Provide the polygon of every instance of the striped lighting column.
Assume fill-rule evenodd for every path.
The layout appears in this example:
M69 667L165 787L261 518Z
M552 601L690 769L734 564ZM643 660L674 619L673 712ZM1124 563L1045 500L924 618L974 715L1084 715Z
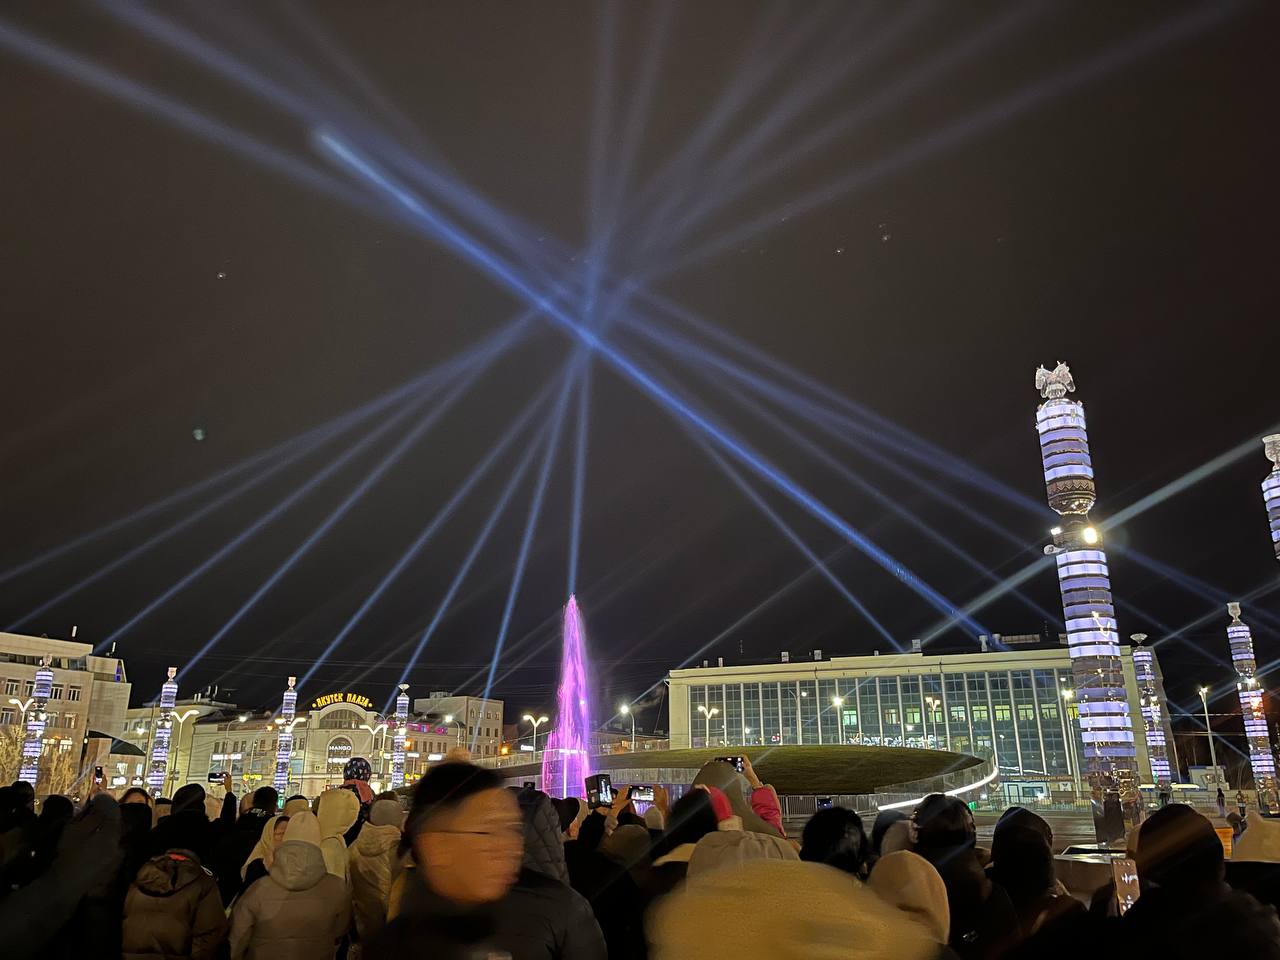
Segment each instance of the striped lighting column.
M275 774L273 784L278 794L283 797L288 793L289 767L291 756L297 696L295 689L296 677L290 676L288 680L288 686L283 696L279 726Z
M1226 606L1233 621L1226 627L1233 665L1238 675L1237 686L1250 761L1260 809L1266 812L1277 811L1277 789L1276 766L1264 709L1262 688L1256 674L1256 663L1250 627L1240 620L1240 604L1233 601Z
M176 667L170 666L167 671L167 679L162 688L160 700L160 713L154 732L150 765L147 781L153 797L161 797L166 779L173 722L173 712L176 700L178 686L175 679L177 671Z
M49 666L50 660L46 656L34 679L32 697L25 712L25 733L22 750L19 780L28 783L34 788L37 783L45 729L47 718L47 704L52 692L53 673Z
M407 695L408 684L399 684L400 693L397 697L394 719L395 728L393 740L391 779L392 789L402 787L405 781L405 745L409 704L409 699Z
M1089 512L1097 499L1083 405L1065 397L1076 388L1067 365L1060 362L1052 372L1039 367L1035 384L1044 399L1036 415L1048 504L1063 520L1052 532L1054 544L1045 551L1056 559L1084 751L1084 769L1097 810L1110 797L1119 799L1127 819L1136 819L1139 804L1136 753L1126 691L1106 554L1098 530L1089 523Z
M1267 458L1273 462L1273 468L1261 485L1265 506L1267 511L1273 548L1276 559L1280 561L1280 434L1263 437L1264 449Z
M1171 783L1171 767L1164 730L1164 712L1158 692L1153 652L1140 644L1148 638L1146 634L1137 633L1130 636L1134 643L1132 655L1139 694L1145 734L1153 782L1161 789L1168 788Z

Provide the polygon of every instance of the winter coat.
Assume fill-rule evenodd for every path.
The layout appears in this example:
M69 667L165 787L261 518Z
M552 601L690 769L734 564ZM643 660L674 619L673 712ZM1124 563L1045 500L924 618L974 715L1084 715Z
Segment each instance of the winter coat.
M879 858L872 870L867 885L887 903L917 921L933 940L940 944L948 943L950 927L950 912L945 885L937 870L924 858L910 851L901 850L888 853Z
M516 795L524 820L524 866L544 875L567 884L569 880L559 817L549 797L540 791L522 790Z
M401 838L401 830L394 826L378 826L365 822L356 841L348 850L349 875L351 880L355 930L359 941L367 941L377 934L385 924L392 885L402 866L398 848Z
M158 856L170 850L185 850L194 853L202 864L217 865L218 844L217 829L207 816L202 803L198 808L189 808L161 819L151 831L148 852L149 857Z
M1004 888L987 877L977 853L972 845L921 848L917 846L917 852L931 863L942 877L946 889L950 912L950 947L964 960L983 960L998 956L1021 938L1022 933L1017 915Z
M323 960L335 956L339 942L349 927L350 903L345 884L326 870L324 859L317 843L289 838L286 833L286 839L276 850L268 876L253 884L237 901L231 916L231 955L234 960Z
M251 808L239 817L234 824L222 837L218 847L218 857L215 868L220 892L225 903L230 903L240 890L244 879L243 871L262 835L264 828L272 818L271 813L257 808Z
M606 960L609 956L601 930L587 901L566 884L526 867L507 896L495 906L495 944L511 953L512 960Z
M360 812L360 803L355 793L346 789L334 788L324 791L321 795L317 814L321 835L320 847L327 870L347 883L349 879L347 845L343 835L355 824Z
M738 960L745 956L782 960L927 960L938 955L939 946L919 926L839 869L821 864L770 859L751 861L689 879L685 886L656 904L649 921L650 957L654 960Z
M634 879L625 867L596 850L589 850L579 841L569 841L563 845L571 886L589 902L605 939L611 960L644 956L643 910L644 903Z
M151 958L187 958L191 960L211 960L227 933L227 923L217 885L211 873L189 852L175 850L155 857L143 864L125 899L122 949L124 960L145 960Z
M1119 922L1129 957L1142 955L1180 960L1208 957L1248 957L1252 960L1275 960L1280 956L1280 920L1274 907L1263 904L1249 894L1231 889L1221 882L1192 890L1147 888Z

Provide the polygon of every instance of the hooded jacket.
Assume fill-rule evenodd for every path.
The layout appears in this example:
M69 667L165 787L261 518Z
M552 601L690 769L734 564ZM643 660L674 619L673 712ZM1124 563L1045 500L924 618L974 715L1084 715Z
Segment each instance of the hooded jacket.
M344 836L357 820L360 810L360 803L354 792L341 788L334 788L325 791L321 794L317 815L321 837L320 847L327 871L349 883L347 847Z
M785 836L782 825L780 805L776 794L772 788L766 785L750 791L746 778L728 763L721 761L712 761L703 765L693 782L694 786L716 787L725 794L735 815L741 818L743 829L754 832L769 834L780 837Z
M525 823L524 866L551 878L567 884L569 877L565 861L564 845L560 828L560 819L549 797L540 791L523 790L516 794Z
M251 854L260 842L265 825L274 818L268 811L253 806L238 818L233 825L221 838L218 848L218 858L215 866L219 888L225 902L229 903L240 889L244 878L244 869L252 858Z
M215 880L191 852L174 850L153 858L142 865L126 897L124 909L122 952L125 960L143 960L147 958L188 958L192 960L211 960L227 934L227 923Z
M303 813L291 818L284 840L276 850L268 876L255 883L237 901L231 917L231 955L234 960L323 960L335 956L339 942L349 927L350 902L345 883L327 870L320 848L320 831L314 815Z
M391 888L403 865L398 850L402 835L400 829L393 825L376 825L372 822L365 822L355 842L347 851L352 894L355 930L359 941L368 941L378 933L386 923Z
M917 921L934 941L940 944L948 943L950 927L950 914L946 888L937 870L921 856L906 850L889 852L877 860L867 884L883 900Z
M747 862L690 879L685 885L655 905L648 926L651 960L737 960L744 956L784 960L923 960L937 956L939 946L918 926L840 870L821 864L770 859Z

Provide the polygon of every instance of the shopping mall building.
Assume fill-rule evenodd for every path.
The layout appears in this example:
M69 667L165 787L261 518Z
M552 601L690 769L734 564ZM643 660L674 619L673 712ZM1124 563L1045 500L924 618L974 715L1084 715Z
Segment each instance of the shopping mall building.
M973 652L925 654L916 643L912 652L824 659L820 651L804 661L782 654L777 663L744 665L711 664L673 671L668 675L672 747L789 744L855 744L927 747L995 756L1004 782L1022 784L1028 796L1054 789L1071 789L1083 750L1073 697L1071 664L1064 638L1057 644L1026 635L982 638ZM1151 778L1139 695L1130 648L1124 649L1123 670L1140 771ZM1164 703L1163 682L1156 662L1157 696ZM1166 742L1173 742L1166 711L1163 720Z

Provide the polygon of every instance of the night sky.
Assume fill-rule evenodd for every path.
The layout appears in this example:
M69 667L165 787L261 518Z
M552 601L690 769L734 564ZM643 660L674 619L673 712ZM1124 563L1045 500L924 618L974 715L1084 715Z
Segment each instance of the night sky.
M607 55L600 54L607 5L567 3L166 4L173 21L292 91L350 143L376 151L371 130L528 224L537 256L590 243L592 169L602 170L594 220L609 229L605 288L656 271L651 289L1042 505L1038 512L885 447L874 447L946 496L939 498L783 409L768 410L1002 578L1037 558L1049 528L1034 425L1036 365L1069 362L1088 413L1099 492L1096 523L1246 440L1256 448L1107 535L1122 632L1162 633L1209 615L1159 651L1175 698L1190 704L1196 683L1230 684L1221 595L1191 590L1132 558L1131 549L1235 596L1280 585L1258 486L1268 467L1257 438L1278 423L1276 254L1280 8L1273 4L771 3L621 4ZM300 121L103 11L31 4L0 19L0 204L5 333L0 495L0 573L355 408L497 331L526 304L458 252L386 215L388 205L316 147L317 122ZM637 696L685 658L775 659L779 651L865 654L888 645L829 583L812 573L715 644L700 648L812 565L653 401L601 362L593 363L579 586L604 706ZM570 352L565 333L538 319L527 337L484 372L433 427L184 677L184 693L214 682L241 704L275 703L287 675L302 673ZM324 446L28 620L28 613L232 489L229 480L0 583L0 627L100 642L386 417ZM154 694L169 663L185 664L417 421L404 420L118 639L139 699ZM954 603L970 601L993 583L725 393L725 384L618 324L603 334L640 365L722 423ZM350 687L384 699L548 409L548 405L312 678L303 696ZM574 461L573 393L494 688L515 715L554 706L556 616L566 597ZM481 689L493 653L543 447L409 679L414 692ZM355 207L20 54L30 39L97 65L292 157L369 202ZM858 551L842 551L830 568L901 644L931 631L938 613ZM1036 634L1061 607L1049 569L976 616L991 632ZM735 85L754 87L701 155L644 191ZM843 540L749 473L750 482L818 556L836 552ZM1280 656L1280 590L1251 605L1260 663ZM680 214L761 175L690 231L644 229L657 210ZM776 133L727 174L723 158L767 121ZM635 310L704 345L714 342L641 302ZM966 642L955 629L935 641L941 650ZM495 231L457 214L489 245Z

